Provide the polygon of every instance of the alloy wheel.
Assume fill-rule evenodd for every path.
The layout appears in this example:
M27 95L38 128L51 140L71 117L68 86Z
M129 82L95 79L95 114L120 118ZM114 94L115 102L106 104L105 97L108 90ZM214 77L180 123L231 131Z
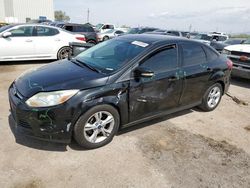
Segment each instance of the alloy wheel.
M84 135L85 139L92 143L99 143L107 139L110 135L114 128L115 121L113 115L110 113L106 111L99 111L94 114L89 118L84 127Z
M214 86L216 87L213 87L210 91L208 95L207 102L208 107L210 108L214 108L219 103L221 96L221 91L219 87L218 86Z

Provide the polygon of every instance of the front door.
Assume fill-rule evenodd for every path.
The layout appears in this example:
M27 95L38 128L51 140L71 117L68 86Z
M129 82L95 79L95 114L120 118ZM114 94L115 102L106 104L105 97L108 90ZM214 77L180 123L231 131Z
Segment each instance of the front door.
M21 59L19 60L26 59L30 59L34 57L35 53L34 41L32 40L34 39L33 34L33 27L31 26L16 26L7 32L11 32L11 36L6 38L0 37L0 57L2 61L6 60L17 59Z
M149 116L152 116L164 111L172 109L178 106L179 101L182 89L182 81L178 75L179 70L178 55L177 45L171 45L163 48L151 54L141 62L138 66L143 69L151 70L154 74L154 76L147 78L135 78L133 75L130 83L129 100L129 104L130 122L145 118Z

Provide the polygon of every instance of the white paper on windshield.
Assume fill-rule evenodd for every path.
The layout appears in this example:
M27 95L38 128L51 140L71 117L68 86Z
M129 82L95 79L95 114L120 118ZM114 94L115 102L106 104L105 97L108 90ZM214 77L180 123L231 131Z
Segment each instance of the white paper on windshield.
M149 44L139 41L133 41L132 44L139 46L144 48L148 46Z

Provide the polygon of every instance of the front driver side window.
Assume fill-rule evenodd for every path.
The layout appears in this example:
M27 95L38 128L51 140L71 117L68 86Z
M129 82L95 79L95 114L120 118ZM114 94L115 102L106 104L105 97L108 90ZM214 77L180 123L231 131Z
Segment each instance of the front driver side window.
M172 45L167 47L162 50L156 52L150 55L147 59L141 66L142 67L149 69L155 73L162 73L167 71L172 70L178 67L177 49L176 45Z
M31 37L33 32L33 27L31 26L25 26L23 27L19 27L10 31L12 33L11 37Z

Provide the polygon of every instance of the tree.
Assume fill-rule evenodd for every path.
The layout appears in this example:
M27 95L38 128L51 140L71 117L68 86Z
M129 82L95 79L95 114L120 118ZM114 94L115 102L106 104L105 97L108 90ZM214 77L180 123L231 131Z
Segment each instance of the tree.
M67 13L60 10L59 11L55 11L54 13L55 19L55 21L70 21L70 17L67 15L65 14Z

